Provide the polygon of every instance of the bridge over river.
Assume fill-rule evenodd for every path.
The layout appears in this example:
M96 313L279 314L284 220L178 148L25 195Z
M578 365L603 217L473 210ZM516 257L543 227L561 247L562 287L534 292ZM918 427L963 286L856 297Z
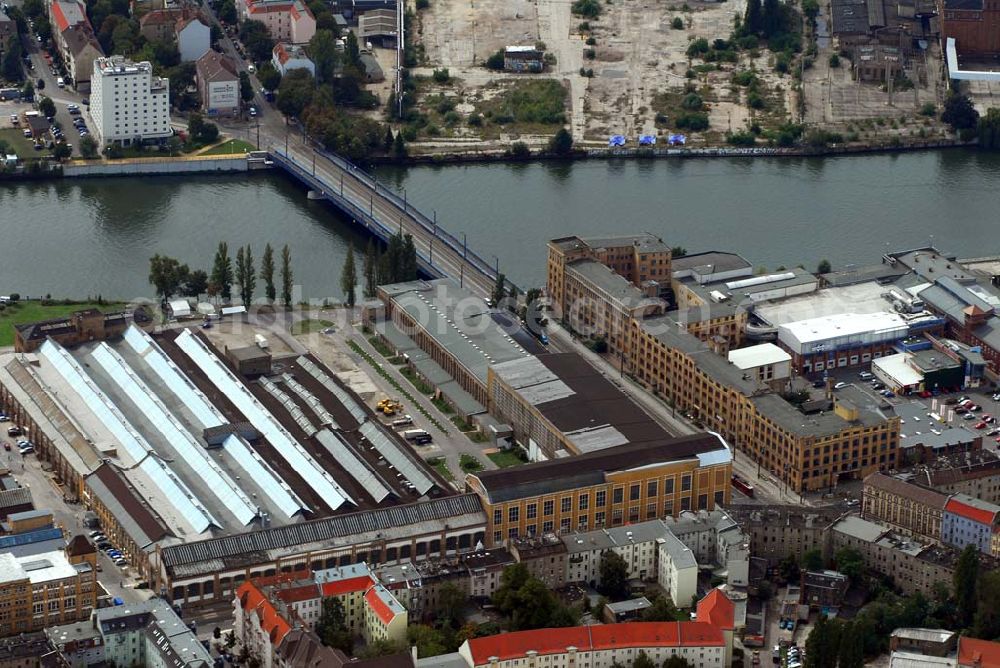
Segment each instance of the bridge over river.
M465 239L458 239L436 224L436 220L428 217L407 202L405 192L402 197L356 165L342 157L319 148L296 143L291 146L271 146L267 151L273 162L305 184L311 190L310 197L329 200L356 223L366 228L384 242L399 231L412 236L417 252L420 269L428 275L436 277L449 277L484 298L491 294L496 281L498 266L489 264L468 248Z

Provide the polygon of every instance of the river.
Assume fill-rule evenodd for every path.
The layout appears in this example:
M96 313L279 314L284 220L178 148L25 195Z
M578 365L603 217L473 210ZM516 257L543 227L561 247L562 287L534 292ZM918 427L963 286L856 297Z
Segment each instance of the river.
M467 233L469 246L524 287L544 282L545 241L552 237L649 231L692 252L710 249L731 250L768 269L801 264L811 269L824 257L836 266L876 262L883 251L931 243L966 257L1000 252L1000 155L960 150L808 159L781 158L602 161L381 168L380 177L407 192L407 198L458 237ZM154 252L174 256L194 267L208 267L218 241L251 245L258 259L265 243L290 245L295 276L306 298L336 297L339 293L339 271L349 243L362 252L367 241L326 204L307 200L302 189L283 175L177 178L103 179L0 185L0 293L82 297L99 294L123 298L149 294L148 259Z

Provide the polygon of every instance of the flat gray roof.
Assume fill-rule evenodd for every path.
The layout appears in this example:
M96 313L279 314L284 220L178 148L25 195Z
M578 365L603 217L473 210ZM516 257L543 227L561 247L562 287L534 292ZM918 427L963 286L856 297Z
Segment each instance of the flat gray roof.
M447 351L485 386L489 365L525 357L541 350L523 331L518 322L506 314L487 306L482 299L447 278L428 282L420 281L383 286L379 288L428 335Z
M599 261L590 259L582 259L569 263L566 267L567 273L575 273L606 294L612 299L629 307L635 307L644 302L655 303L659 301L646 297L644 293L629 281Z
M859 539L864 541L873 543L879 539L882 535L888 532L888 529L882 526L854 515L848 515L833 524L833 530Z
M735 253L719 251L709 251L700 253L686 255L672 258L671 267L672 271L693 270L702 273L713 274L744 269L752 269L752 264L740 255Z

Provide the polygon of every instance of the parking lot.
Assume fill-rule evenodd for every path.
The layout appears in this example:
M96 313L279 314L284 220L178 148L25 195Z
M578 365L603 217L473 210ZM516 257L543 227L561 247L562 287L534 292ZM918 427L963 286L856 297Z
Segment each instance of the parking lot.
M979 388L969 388L935 393L927 392L899 396L888 390L861 367L854 367L828 371L835 388L852 387L871 399L872 404L890 407L901 416L903 441L930 433L938 435L948 429L961 429L970 432L969 438L983 436L983 449L998 453L1000 433L1000 395L995 388L987 384ZM820 398L825 392L824 387L814 387L819 383L814 383L810 391L813 398ZM970 403L964 406L959 403L967 399ZM861 373L869 374L863 379Z

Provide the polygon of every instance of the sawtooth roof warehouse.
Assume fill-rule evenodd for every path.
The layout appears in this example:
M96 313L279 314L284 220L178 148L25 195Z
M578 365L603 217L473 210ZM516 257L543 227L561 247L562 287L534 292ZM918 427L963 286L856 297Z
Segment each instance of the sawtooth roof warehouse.
M419 559L473 548L484 536L485 517L475 496L458 496L353 394L316 360L307 355L283 359L281 370L254 383L238 375L198 330L173 330L152 336L132 324L121 337L88 342L67 349L51 337L33 351L0 355L0 403L33 442L40 457L51 462L68 498L82 498L98 515L106 532L121 547L131 565L166 596L186 602L229 599L239 582L252 576L319 568L365 560Z

